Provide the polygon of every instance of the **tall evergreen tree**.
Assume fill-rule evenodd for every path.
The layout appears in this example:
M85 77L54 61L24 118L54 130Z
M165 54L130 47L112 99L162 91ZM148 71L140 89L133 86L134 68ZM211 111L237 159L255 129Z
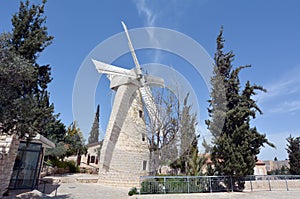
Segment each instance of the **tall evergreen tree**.
M49 65L41 65L37 63L38 56L47 46L51 44L53 37L48 35L47 28L45 25L46 18L44 15L44 8L47 0L43 0L41 5L30 4L29 0L24 1L26 2L20 2L19 11L13 15L12 22L13 27L11 42L13 52L27 60L35 71L34 75L32 78L33 80L27 90L28 95L32 95L35 103L35 116L33 124L32 122L32 127L36 132L46 136L50 133L47 129L48 129L52 122L53 124L59 115L54 115L54 106L49 101L49 93L47 90L48 85L52 80L50 71L51 69Z
M187 174L189 173L193 175L192 172L195 172L189 167L193 166L196 166L194 161L192 163L193 158L197 163L198 159L194 156L198 156L198 141L199 135L197 135L196 130L197 121L196 114L192 114L191 111L191 105L188 105L188 101L189 93L185 98L183 103L183 107L180 114L180 118L179 122L180 126L179 131L180 145L180 156L179 160L180 162L179 166L182 173Z
M46 20L46 16L44 16L44 11L46 0L43 0L41 5L30 5L29 0L24 1L26 2L20 2L19 11L13 15L12 22L13 28L12 32L13 38L12 36L11 43L16 53L22 56L26 59L29 60L33 67L37 69L36 79L37 83L35 85L35 92L45 95L47 94L43 92L47 89L47 85L51 82L52 78L50 77L51 73L50 71L51 69L49 65L39 65L37 62L38 57L41 52L43 52L46 47L52 43L53 37L48 35L47 28L44 24L45 24Z
M197 118L195 113L192 113L192 106L188 104L188 100L189 94L187 94L183 102L183 106L179 113L179 128L177 133L179 138L179 157L176 161L171 164L171 168L172 167L176 169L180 169L181 173L188 175L200 175L202 168L205 163L205 157L199 156L198 144L198 140L200 136L196 131L197 123Z
M36 131L33 127L35 123L36 113L37 109L36 107L37 103L34 96L31 92L31 87L34 83L36 70L30 66L30 62L19 55L12 51L12 47L9 42L11 38L11 34L1 34L0 37L0 134L8 134L17 133L20 138L22 138L26 135L31 137L35 135Z
M241 89L239 77L239 73L241 70L251 66L240 66L233 70L232 63L234 56L233 52L224 53L223 51L224 45L223 30L222 28L217 38L217 50L215 54L214 61L215 61L212 79L211 78L212 87L210 103L209 112L210 119L207 121L208 127L213 136L212 160L215 166L215 175L231 176L235 179L233 183L235 190L244 190L244 181L240 180L247 175L253 175L255 163L261 147L265 144L274 145L269 143L265 135L259 133L256 128L250 126L250 121L256 117L256 112L263 114L252 97L256 94L255 90L262 91L266 91L261 86L251 85L248 80L243 90ZM225 183L228 189L231 185L230 182Z
M300 137L292 137L291 135L286 139L288 143L287 145L287 149L286 149L288 153L289 163L290 167L289 170L292 175L300 175Z
M88 140L88 144L96 143L99 142L99 119L100 111L100 107L98 104L94 120L90 133Z

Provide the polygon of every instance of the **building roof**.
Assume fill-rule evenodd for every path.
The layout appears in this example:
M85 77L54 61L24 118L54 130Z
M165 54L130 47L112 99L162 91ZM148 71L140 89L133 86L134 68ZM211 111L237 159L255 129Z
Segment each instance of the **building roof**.
M88 144L87 145L88 149L90 147L98 146L101 146L103 142L103 140L101 140L101 141Z
M55 144L51 141L45 137L37 133L36 135L32 140L33 142L37 142L42 144L44 146L42 147L49 148L54 148L55 146Z
M264 164L266 163L261 160L257 159L256 163L254 164L257 165L263 165L261 166L266 165Z

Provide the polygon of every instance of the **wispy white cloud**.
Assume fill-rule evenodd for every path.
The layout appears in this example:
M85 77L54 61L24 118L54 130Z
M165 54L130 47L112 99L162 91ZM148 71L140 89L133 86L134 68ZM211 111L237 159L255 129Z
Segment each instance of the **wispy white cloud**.
M188 9L193 6L201 6L209 0L201 0L197 1L189 0L182 1L174 0L169 0L166 2L150 0L132 0L136 6L139 15L143 20L144 26L149 27L162 26L166 25L173 28L179 25L178 23L183 16L189 14ZM158 47L160 43L156 38L153 31L150 29L148 29L148 33L150 41ZM161 52L155 51L153 58L153 63L159 63L163 57Z
M300 67L296 67L287 73L283 74L282 77L279 78L275 81L265 86L268 92L266 93L259 93L256 98L257 99L259 103L263 103L275 100L281 98L285 98L285 103L287 104L292 103L290 102L296 99L294 97L287 100L287 97L290 96L300 95Z
M134 1L135 3L139 14L143 19L144 17L144 26L149 27L154 27L157 19L159 15L157 11L153 5L152 6L151 1L147 0L136 0ZM155 37L154 32L149 29L147 29L147 32L149 36L150 41L156 45L157 46L159 46L159 42ZM155 51L153 58L153 62L158 64L161 58L161 54L159 51Z
M275 113L283 113L299 111L300 109L300 100L294 100L292 101L286 101L279 104L273 108L270 109L270 112Z
M265 86L268 92L266 93L260 93L256 96L256 100L262 105L267 107L268 112L273 113L292 113L300 110L300 67L297 67L284 74L276 80Z
M136 5L139 15L145 18L145 25L148 26L154 26L157 15L154 11L154 10L149 7L149 4L147 0L137 0L135 1Z
M268 106L268 111L272 113L290 113L295 112L300 110L300 67L297 67L284 74L275 81L264 87L269 91L266 93L259 93L256 98L259 103L263 105Z

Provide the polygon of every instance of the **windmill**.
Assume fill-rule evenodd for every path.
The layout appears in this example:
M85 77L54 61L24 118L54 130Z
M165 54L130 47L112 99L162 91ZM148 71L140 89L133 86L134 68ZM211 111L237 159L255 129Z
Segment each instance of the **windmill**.
M142 71L133 47L126 25L121 21L127 38L129 47L135 66L135 67L129 70L92 59L93 62L98 72L106 75L110 81L110 88L116 91L113 105L104 140L101 151L99 170L99 182L110 184L119 184L131 186L138 184L140 176L148 174L149 170L149 159L150 155L146 135L145 123L143 119L143 111L146 110L151 121L154 125L158 120L158 111L153 99L149 85L154 85L164 86L164 82L162 78L144 75Z

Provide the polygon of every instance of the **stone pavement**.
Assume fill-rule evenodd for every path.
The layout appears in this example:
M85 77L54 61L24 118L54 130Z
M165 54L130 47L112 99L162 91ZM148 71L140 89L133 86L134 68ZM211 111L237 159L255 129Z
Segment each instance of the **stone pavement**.
M206 199L242 199L240 198L247 199L295 199L300 198L300 190L282 191L260 191L237 193L208 193L186 194L172 194L146 195L139 195L127 196L129 188L124 188L110 187L97 184L76 184L72 183L70 184L62 184L58 189L58 198L63 198L86 199L197 199L201 198Z
M197 199L201 198L206 199L242 199L240 198L247 199L295 199L300 198L300 190L282 191L260 191L237 193L208 193L186 194L172 194L146 195L138 195L128 196L129 188L112 187L104 186L99 184L91 183L63 183L58 189L57 198L63 198L86 199Z
M46 184L45 189L45 194L40 193L43 191L43 186L39 186L39 190L29 191L23 193L19 193L15 191L10 193L10 196L4 197L5 199L14 198L30 199L33 198L45 198L52 199L50 198L63 199L197 199L201 198L206 199L239 199L243 198L248 199L295 199L300 198L300 189L295 189L288 191L284 190L264 191L247 191L240 193L208 193L186 194L173 194L145 195L138 195L128 196L128 191L131 189L127 187L118 187L106 186L96 183L93 181L97 176L79 174L63 176L59 177L54 177L54 184ZM81 183L86 182L88 183Z

